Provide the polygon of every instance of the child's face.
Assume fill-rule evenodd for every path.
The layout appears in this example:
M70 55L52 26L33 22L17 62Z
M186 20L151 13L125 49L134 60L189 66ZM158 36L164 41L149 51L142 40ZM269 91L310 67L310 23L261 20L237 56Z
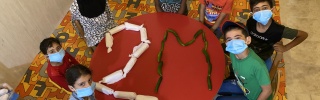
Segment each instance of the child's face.
M250 36L246 37L243 35L241 30L239 29L233 29L229 31L228 31L225 36L226 40L225 42L226 44L230 41L234 39L240 39L245 41L247 45L250 44L251 40Z
M90 87L92 82L91 75L83 75L77 79L73 87L71 86L69 86L70 90L72 91L76 91L76 89L80 89Z
M47 51L47 55L52 54L58 52L60 52L58 51L62 48L60 44L54 43L53 42L52 47L48 47Z
M254 6L252 12L253 10L253 13L263 10L272 10L272 9L267 1L263 2L261 2Z

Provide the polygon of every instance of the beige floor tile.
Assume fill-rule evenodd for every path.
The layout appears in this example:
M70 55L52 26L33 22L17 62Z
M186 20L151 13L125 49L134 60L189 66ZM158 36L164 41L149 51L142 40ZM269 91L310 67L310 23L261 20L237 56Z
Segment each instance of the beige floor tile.
M320 12L319 14L320 9L319 4L320 6L320 0L280 0L281 18L282 24L283 24L291 28L295 28L306 32L310 35L304 42L289 51L284 53L284 58L286 65L286 87L288 95L288 100L320 100L318 95L310 95L315 94L320 92L319 80L320 74L319 75L320 69L320 47L317 45L320 45L320 39L319 41L320 35L317 34L320 33L320 18L319 20ZM289 40L285 40L285 44L289 42Z
M30 64L20 66L12 68L8 68L4 66L1 63L0 65L0 72L1 70L0 77L0 83L2 83L6 82L7 83L14 88L17 86L23 77L23 76L28 68L29 68Z
M311 96L312 100L320 100L320 94L314 94L312 95Z
M311 97L311 95L309 94L295 94L295 100L312 100ZM289 98L288 100L290 100Z

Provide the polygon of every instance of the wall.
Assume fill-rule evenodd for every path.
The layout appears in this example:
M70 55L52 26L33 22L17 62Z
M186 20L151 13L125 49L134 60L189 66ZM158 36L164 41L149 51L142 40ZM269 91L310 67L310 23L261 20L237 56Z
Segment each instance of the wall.
M26 70L30 65L36 54L39 53L39 44L45 37L49 37L50 35L59 24L69 9L69 8L73 0L1 0L0 7L0 70L0 83L5 82L9 83L13 87L17 86L22 77Z

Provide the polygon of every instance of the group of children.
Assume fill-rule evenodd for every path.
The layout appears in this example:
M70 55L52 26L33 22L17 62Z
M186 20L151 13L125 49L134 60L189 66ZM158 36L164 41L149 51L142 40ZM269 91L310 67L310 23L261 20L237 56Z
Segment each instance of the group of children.
M269 73L272 64L271 57L274 51L281 52L286 52L303 41L308 37L307 33L296 29L289 28L279 24L272 19L273 4L272 0L250 0L249 3L253 15L247 20L246 27L243 23L228 21L227 20L232 9L233 0L200 0L199 14L200 14L199 21L212 30L215 34L217 38L221 38L223 36L226 46L225 50L230 52L230 56L234 73L236 78L224 81L218 93L217 100L263 100L270 99L272 90L270 84ZM40 44L40 50L46 57L48 61L47 73L50 79L61 87L68 91L72 91L73 92L70 99L80 100L88 98L91 100L95 99L94 98L93 92L96 87L96 83L92 81L91 77L92 73L90 69L82 65L67 52L64 51L58 39L54 38L45 38ZM187 14L186 0L155 0L156 8L157 12L167 12L183 14ZM84 16L95 15L94 13L89 13L89 10L87 11L72 9L74 12L83 13ZM282 44L281 39L283 38L292 39L293 41L285 45ZM102 5L101 12L110 11L103 7L107 5ZM91 42L90 46L98 45L96 42ZM110 28L116 26L112 24ZM108 1L102 0L103 3ZM80 8L85 6L79 5ZM100 15L97 11L96 15ZM90 40L85 41L90 42Z
M272 0L249 0L250 7L252 16L248 19L246 23L243 23L227 21L229 19L229 15L232 10L233 0L199 0L200 4L199 11L199 21L212 30L216 37L219 39L223 36L226 46L225 50L230 53L230 57L235 77L235 79L229 79L224 81L218 93L217 100L263 100L272 99L271 93L272 93L269 76L269 72L272 66L272 59L271 57L274 51L284 53L302 42L309 36L306 32L299 30L290 28L283 25L279 24L274 20L272 18L274 7ZM157 0L155 0L157 12L166 12L166 8ZM186 7L182 6L180 8L169 12L183 14L178 11L185 11ZM281 38L291 39L292 41L285 45L281 42ZM184 0L180 0L180 5L184 5L185 1ZM163 3L163 0L159 1Z
M234 71L235 79L228 79L224 81L217 95L216 100L272 100L272 89L270 83L269 72L271 68L272 64L271 57L274 51L279 52L285 52L304 41L308 36L306 32L295 29L289 28L279 24L272 19L272 11L274 8L272 0L250 0L249 2L251 10L253 15L245 22L246 26L242 23L237 22L227 21L222 25L221 30L224 36L226 46L225 50L229 52L233 71ZM289 43L285 45L281 42L282 38L291 39L293 40Z

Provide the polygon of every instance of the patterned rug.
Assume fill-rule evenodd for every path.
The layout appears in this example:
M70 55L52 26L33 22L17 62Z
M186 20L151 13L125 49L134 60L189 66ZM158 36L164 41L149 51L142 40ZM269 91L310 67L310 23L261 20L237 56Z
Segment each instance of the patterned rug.
M19 95L19 99L32 100L54 100L61 99L65 100L69 98L70 93L60 88L60 87L49 81L48 77L46 73L47 63L45 57L42 53L38 53L35 57L29 68L24 75L21 80L18 86L16 87L15 92ZM70 12L68 12L54 32L50 36L58 38L62 42L62 47L74 57L80 63L89 66L90 64L92 54L87 46L83 40L79 38L72 26ZM154 0L109 0L109 4L112 10L115 17L115 21L119 24L123 23L129 19L143 14L152 13L156 12L154 5ZM237 21L241 21L241 19L247 19L250 13L248 0L234 0L233 10L230 20ZM198 12L199 4L198 0L187 0L189 12L187 17L193 18L197 20L199 16ZM276 94L278 100L286 100L285 93L285 72L284 67L280 67L282 68L278 68L282 73L280 79L280 85L279 90ZM276 9L274 11L274 19L280 23L279 6L279 0L275 0Z

